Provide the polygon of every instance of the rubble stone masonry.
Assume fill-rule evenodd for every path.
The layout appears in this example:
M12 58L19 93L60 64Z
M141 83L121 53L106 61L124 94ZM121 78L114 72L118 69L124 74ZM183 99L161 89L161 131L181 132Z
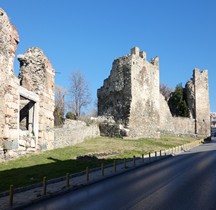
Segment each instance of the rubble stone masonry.
M161 133L165 134L180 135L185 135L196 136L205 138L210 136L210 112L208 82L208 71L206 70L202 72L198 69L194 70L192 79L188 81L186 85L187 101L190 113L190 118L177 117L173 117L170 111L166 99L160 94L159 87L159 58L155 57L149 63L146 59L146 53L135 47L131 49L131 54L119 58L114 61L110 75L104 82L103 86L98 91L98 116L104 116L113 117L117 124L116 129L124 126L124 130L127 136L135 138L145 137L152 138L159 138ZM107 135L114 125L105 123L101 126L103 135ZM121 133L120 131L116 133Z
M31 48L23 55L19 55L20 67L19 79L14 75L14 62L15 54L19 41L19 37L15 27L11 24L7 15L4 10L0 8L0 104L1 102L0 111L0 159L9 158L18 154L24 154L32 151L46 149L52 149L54 146L54 119L53 115L54 107L54 71L48 59L39 48Z
M153 137L157 138L160 137L159 124L159 86L159 58L157 57L148 62L146 59L146 52L139 52L139 48L136 47L131 50L131 54L119 58L114 61L110 75L104 82L104 84L98 91L98 115L113 116L116 122L122 124L125 128L129 130L128 136L137 138L140 137Z

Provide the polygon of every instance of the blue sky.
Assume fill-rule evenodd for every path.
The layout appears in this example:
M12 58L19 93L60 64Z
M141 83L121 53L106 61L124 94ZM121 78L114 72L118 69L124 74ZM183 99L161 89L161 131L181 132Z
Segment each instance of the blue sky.
M36 46L42 49L48 57L57 72L55 80L58 85L69 88L69 82L68 77L72 71L79 70L84 74L89 82L93 98L96 99L96 91L103 84L103 80L108 77L114 59L129 53L132 47L137 46L142 50L146 51L148 60L158 55L160 59L160 74L161 82L173 87L182 82L183 86L192 76L192 72L194 68L205 69L209 69L209 79L211 111L216 111L216 25L216 0L157 0L153 1L145 0L47 0L1 0L0 5L7 13L11 21L17 29L20 36L20 42L18 46L17 54L23 54L29 47ZM17 73L20 65L15 60L15 72Z

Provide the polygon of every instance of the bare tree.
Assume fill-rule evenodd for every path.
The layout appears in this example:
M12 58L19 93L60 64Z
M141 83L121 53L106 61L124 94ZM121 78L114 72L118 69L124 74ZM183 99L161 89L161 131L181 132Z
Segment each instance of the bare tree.
M64 119L65 105L65 95L66 95L68 91L62 87L58 85L55 85L55 102L54 119L54 124L57 126L62 124Z
M160 84L160 93L164 96L166 101L168 101L172 92L174 91L174 89L165 84L161 83L163 84Z
M91 97L88 84L83 74L79 71L75 71L71 73L70 78L70 88L69 92L72 100L71 99L71 104L70 108L71 108L74 113L75 111L76 116L80 116L81 110L83 108L88 106L91 102Z

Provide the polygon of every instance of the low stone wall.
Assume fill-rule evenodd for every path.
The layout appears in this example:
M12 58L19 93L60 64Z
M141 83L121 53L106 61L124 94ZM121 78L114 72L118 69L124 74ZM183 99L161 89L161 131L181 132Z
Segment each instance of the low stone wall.
M81 124L74 126L65 126L62 128L55 128L54 132L55 132L54 144L54 148L61 148L83 142L85 140L95 137L100 136L100 133L99 128L97 124L93 124L89 125L79 123Z
M190 118L178 117L173 117L173 121L174 129L175 134L192 135L196 134L195 133L195 120Z
M173 117L171 122L173 122L169 124L172 125L171 128L172 129L166 129L161 131L162 134L167 134L181 136L194 136L195 134L195 120L190 118L178 117Z

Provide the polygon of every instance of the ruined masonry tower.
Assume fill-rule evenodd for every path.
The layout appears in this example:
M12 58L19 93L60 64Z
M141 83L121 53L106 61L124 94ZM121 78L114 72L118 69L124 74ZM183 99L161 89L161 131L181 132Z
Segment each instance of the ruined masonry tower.
M195 118L196 120L195 133L201 136L206 136L209 134L210 137L210 109L208 81L208 71L206 70L202 72L201 73L199 69L194 69L193 76L195 99Z
M115 121L124 125L124 127L129 129L128 136L137 138L146 137L160 138L160 127L159 123L160 119L160 108L159 79L159 58L155 57L149 63L146 59L146 53L140 50L136 47L131 49L131 54L119 58L114 61L110 75L104 82L104 84L98 91L98 115L113 116Z
M159 138L161 133L170 135L183 135L196 136L202 138L210 137L210 108L208 82L208 70L201 71L198 69L194 69L192 79L187 82L185 87L187 102L190 113L190 117L180 117L172 116L167 102L164 97L160 92L159 87L159 58L155 57L149 63L146 59L146 52L140 52L138 48L136 47L131 49L131 54L119 58L114 61L110 75L104 82L103 86L98 91L98 116L112 116L117 124L115 130L113 124L105 123L101 124L100 129L103 135L114 135L127 136L135 138L141 138L145 137L150 138ZM126 131L121 135L121 130Z

